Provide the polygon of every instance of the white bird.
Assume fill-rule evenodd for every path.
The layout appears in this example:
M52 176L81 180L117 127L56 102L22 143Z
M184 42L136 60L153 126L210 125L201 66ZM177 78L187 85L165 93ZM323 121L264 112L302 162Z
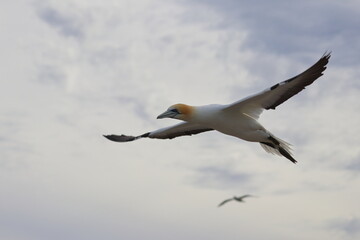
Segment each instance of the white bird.
M234 196L233 198L227 199L220 203L218 206L219 207L225 204L226 203L234 200L240 202L244 202L243 199L249 197L255 197L251 195L245 195L238 197Z
M266 151L273 154L282 155L294 163L298 162L292 157L290 144L276 137L259 123L258 119L263 110L273 109L301 91L307 86L311 84L317 79L322 76L330 57L330 53L325 53L315 64L301 74L282 82L278 83L267 89L261 92L227 105L214 104L201 106L192 106L184 104L176 104L171 106L163 113L158 116L157 119L168 118L172 118L184 121L171 127L163 128L137 136L117 135L103 135L108 139L117 142L127 142L143 138L171 139L180 136L196 134L213 130L251 142L259 142Z

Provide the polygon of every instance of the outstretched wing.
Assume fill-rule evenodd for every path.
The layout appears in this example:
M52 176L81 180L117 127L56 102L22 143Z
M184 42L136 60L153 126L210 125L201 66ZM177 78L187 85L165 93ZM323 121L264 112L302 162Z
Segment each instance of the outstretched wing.
M231 199L227 199L220 203L218 206L219 207L223 205L228 202L233 200L233 198L229 198Z
M187 123L188 122L184 122L168 127L159 129L151 132L148 132L138 136L118 135L105 135L103 136L112 141L119 142L127 142L136 140L142 138L149 138L166 139L170 139L175 138L181 136L191 135L200 133L213 130L214 129L204 127L197 124Z
M244 195L238 198L240 201L248 197L252 197L254 196L250 195L246 194L248 195Z
M263 110L273 109L301 91L307 86L313 83L317 79L322 76L331 55L331 53L325 53L315 64L308 69L302 73L294 77L282 82L278 83L267 89L257 94L248 97L227 106L224 110L239 110L243 113L247 114L253 118L258 119Z

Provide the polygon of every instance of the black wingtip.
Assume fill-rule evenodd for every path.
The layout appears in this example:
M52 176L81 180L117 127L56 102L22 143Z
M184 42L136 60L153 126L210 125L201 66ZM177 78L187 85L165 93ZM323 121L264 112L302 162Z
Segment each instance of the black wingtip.
M326 50L322 57L323 59L324 57L328 59L331 57L332 51L327 50L327 52Z
M319 62L321 61L325 61L324 66L324 71L326 68L326 66L328 63L332 53L331 51L326 51L323 55L319 61Z
M116 142L127 142L132 141L136 139L137 138L133 136L119 135L102 135L109 140Z
M279 152L285 157L295 164L298 162L290 155L291 154L287 152L284 148L280 147L279 148Z

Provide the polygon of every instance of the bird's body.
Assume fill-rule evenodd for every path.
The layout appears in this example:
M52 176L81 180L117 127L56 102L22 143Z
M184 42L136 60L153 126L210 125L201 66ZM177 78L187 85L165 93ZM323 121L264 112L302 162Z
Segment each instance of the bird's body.
M259 142L267 152L284 156L294 163L297 161L292 157L290 144L276 137L259 123L258 119L263 110L274 109L279 105L304 89L322 75L330 58L330 54L325 54L320 60L311 67L302 73L285 81L279 83L259 93L227 105L214 104L201 106L192 106L184 104L176 104L169 107L165 112L158 116L158 118L172 118L182 120L182 123L143 134L138 136L116 135L104 135L110 140L120 142L126 142L146 137L150 138L171 139L180 136L196 134L213 130L251 142Z
M253 142L257 142L266 141L266 137L270 136L266 133L266 129L255 119L245 113L245 114L240 111L228 111L226 110L229 105L210 104L212 105L196 106L192 106L184 105L181 107L191 108L191 117L188 117L186 121L189 123L197 124L213 130L248 141Z
M211 128L225 134L240 138L247 141L256 142L264 141L265 132L265 128L255 119L250 116L239 111L226 111L228 105L219 105L211 104L213 105L198 106L194 108L193 113L193 117L187 121Z

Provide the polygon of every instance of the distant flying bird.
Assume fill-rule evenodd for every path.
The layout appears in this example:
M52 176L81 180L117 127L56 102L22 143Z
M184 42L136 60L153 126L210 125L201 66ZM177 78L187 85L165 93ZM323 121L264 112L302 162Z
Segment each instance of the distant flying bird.
M301 74L282 82L278 83L267 89L261 92L230 104L225 105L215 104L200 106L192 106L184 104L176 104L171 106L163 113L158 116L157 119L168 118L172 118L184 121L171 127L163 128L137 136L117 135L103 135L108 139L117 142L127 142L143 138L171 139L180 136L196 134L213 130L251 142L259 142L265 151L285 157L294 163L298 162L292 157L290 144L278 138L265 128L257 121L263 110L273 109L301 91L307 86L311 84L317 79L322 76L330 57L330 53L325 53L315 64Z
M255 197L251 195L245 195L238 197L234 196L233 198L227 199L220 203L218 206L219 207L225 204L226 203L234 200L240 202L244 202L243 199L249 197Z

